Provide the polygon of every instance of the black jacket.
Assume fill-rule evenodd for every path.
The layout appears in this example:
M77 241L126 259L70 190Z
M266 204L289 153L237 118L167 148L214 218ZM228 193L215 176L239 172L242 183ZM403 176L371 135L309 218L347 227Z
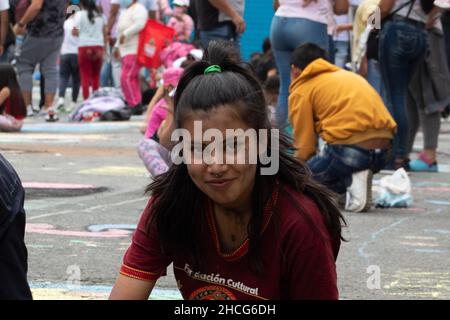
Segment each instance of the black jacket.
M8 299L32 299L31 292L27 280L27 250L24 242L25 224L24 198L25 194L21 181L11 164L0 154L0 300Z

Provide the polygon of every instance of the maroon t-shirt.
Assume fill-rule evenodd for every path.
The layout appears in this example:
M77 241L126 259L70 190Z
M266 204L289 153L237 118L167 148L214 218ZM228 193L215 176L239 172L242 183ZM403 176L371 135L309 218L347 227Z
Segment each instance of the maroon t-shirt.
M140 280L153 281L166 274L166 268L173 262L175 276L184 299L212 299L216 300L241 299L338 299L337 279L335 261L339 250L340 240L331 241L322 217L315 203L305 196L286 187L282 192L275 190L265 210L261 247L264 274L259 276L252 272L247 257L249 242L245 241L236 251L230 254L222 254L211 204L207 206L206 215L208 230L202 234L202 266L204 270L194 270L192 261L187 257L166 255L162 252L156 231L147 235L146 224L151 215L151 199L141 218L130 247L126 252L120 274ZM307 215L302 215L298 210L299 205ZM297 202L297 209L288 194Z

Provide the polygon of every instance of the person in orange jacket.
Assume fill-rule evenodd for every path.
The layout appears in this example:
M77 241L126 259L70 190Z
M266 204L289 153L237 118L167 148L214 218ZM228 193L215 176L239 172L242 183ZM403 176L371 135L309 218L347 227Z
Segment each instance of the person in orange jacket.
M316 180L327 186L339 195L347 194L346 207L349 211L367 211L370 205L372 174L377 172L385 166L396 128L396 124L379 95L363 77L344 70L326 61L327 55L325 50L314 44L308 43L297 48L293 53L291 71L292 79L289 101L289 118L293 128L293 135L297 158L307 163ZM326 143L323 150L318 154L318 136Z

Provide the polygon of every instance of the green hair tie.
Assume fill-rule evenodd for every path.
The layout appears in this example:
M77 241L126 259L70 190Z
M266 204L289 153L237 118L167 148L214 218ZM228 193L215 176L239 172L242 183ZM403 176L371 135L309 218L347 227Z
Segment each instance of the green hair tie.
M213 65L209 66L209 67L205 69L204 73L205 75L211 73L221 73L222 71L221 67L218 65Z

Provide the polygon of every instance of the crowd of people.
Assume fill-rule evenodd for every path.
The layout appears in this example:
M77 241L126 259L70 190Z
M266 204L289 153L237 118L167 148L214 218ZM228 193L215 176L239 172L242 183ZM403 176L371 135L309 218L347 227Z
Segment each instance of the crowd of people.
M148 0L47 0L11 1L0 0L1 26L0 56L5 63L0 66L0 128L5 131L19 131L26 116L43 115L47 121L57 121L60 110L72 111L77 105L80 86L83 100L87 100L102 87L119 88L131 115L146 114L137 153L154 179L148 188L151 198L141 218L111 295L113 299L146 299L170 263L174 263L174 272L184 299L199 299L207 297L227 299L337 299L338 295L335 264L342 239L341 229L345 222L340 209L357 212L371 209L372 175L383 169L438 172L437 151L441 119L450 109L450 2L443 0L274 0L274 13L270 33L262 45L263 52L253 54L247 63L240 58L241 36L249 27L244 20L244 0ZM174 163L170 155L175 143L170 139L177 128L194 135L194 124L199 120L206 129L279 130L279 146L268 145L269 150L279 153L279 171L274 175L262 175L258 169L266 164ZM140 55L159 52L156 43L140 44L140 38L150 18L171 28L174 36L164 44L161 64L156 67L144 67ZM33 74L40 69L44 106L38 112L32 102ZM409 160L419 126L424 133L424 147L417 159ZM65 93L70 84L72 88L71 104L65 105ZM153 94L143 102L144 86ZM54 99L59 86L59 99Z

